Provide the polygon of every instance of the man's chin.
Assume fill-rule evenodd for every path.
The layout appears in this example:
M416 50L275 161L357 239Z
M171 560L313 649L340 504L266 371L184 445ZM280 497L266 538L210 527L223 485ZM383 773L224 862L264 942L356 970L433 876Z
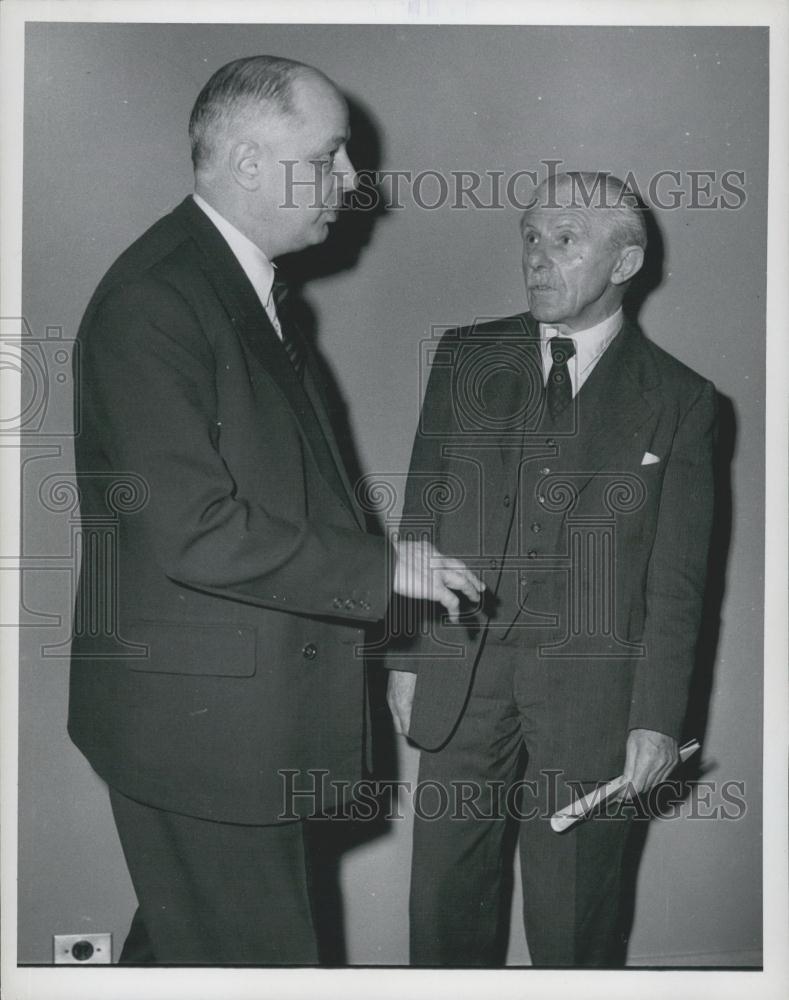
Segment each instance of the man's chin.
M309 231L301 234L301 237L297 244L294 239L294 246L286 252L289 254L300 252L325 242L329 234L330 229L327 220L311 227Z
M563 317L560 310L557 310L530 304L529 311L535 320L541 323L558 323L562 321Z
M529 311L534 318L540 322L549 323L561 322L564 311L556 299L555 293L530 290L527 293L527 300Z

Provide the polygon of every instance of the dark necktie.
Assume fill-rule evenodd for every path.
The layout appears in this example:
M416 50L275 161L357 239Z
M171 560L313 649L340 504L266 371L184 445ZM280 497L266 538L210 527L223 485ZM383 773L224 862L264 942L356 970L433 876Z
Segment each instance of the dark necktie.
M282 336L282 344L298 378L302 379L306 361L306 356L297 331L289 320L288 311L288 303L289 289L287 284L280 279L275 278L272 288L272 297L279 322Z
M572 339L557 337L550 339L550 346L553 362L549 375L546 392L548 411L553 421L568 407L572 400L572 386L567 362L575 355L575 345Z

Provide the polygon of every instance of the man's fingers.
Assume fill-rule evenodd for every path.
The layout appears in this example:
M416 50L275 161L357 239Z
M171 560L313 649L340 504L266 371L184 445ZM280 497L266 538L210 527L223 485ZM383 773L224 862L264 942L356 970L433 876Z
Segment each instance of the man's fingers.
M478 601L480 591L475 582L477 579L470 571L462 572L450 569L444 569L439 571L441 580L445 586L453 590L460 591L470 602L475 603Z
M674 769L675 763L673 759L663 760L645 759L639 755L635 760L631 771L625 770L624 774L629 783L630 791L639 794L644 794L665 780Z
M460 602L456 594L441 582L436 582L433 596L435 600L443 605L447 612L452 623L458 623L458 614L460 606Z
M628 780L620 789L611 796L611 800L615 802L625 800L629 800L638 794L633 784Z
M633 776L631 780L632 789L635 793L640 795L648 792L651 787L658 772L653 769L647 760L637 760Z
M387 683L387 700L393 719L395 733L402 735L407 735L410 728L410 720L417 675L395 671L390 671Z
M624 775L635 794L648 793L653 787L666 779L679 761L676 739L659 732L645 729L635 729L630 731L627 742Z
M388 691L387 694L387 701L393 721L394 728L396 733L401 734L402 732L402 725L400 717L400 710L396 699L392 693Z
M623 773L629 783L626 787L626 794L630 797L641 794L648 789L651 771L650 762L643 754L635 753L629 767L627 765Z
M392 715L394 731L399 735L403 735L404 732L399 712L395 707L390 704L390 710Z
M623 793L627 798L631 798L636 795L640 795L644 790L645 780L645 776L639 769L631 776L627 778L627 783Z
M487 587L480 578L462 562L458 562L457 565L448 565L447 569L458 574L464 581L464 585L461 589L465 589L466 585L471 588L478 594L483 592ZM457 561L452 560L453 563Z
M470 602L474 603L478 602L481 591L477 586L473 574L468 575L453 574L445 576L444 580L445 584L453 589L461 592Z
M446 590L455 590L461 593L472 603L477 603L479 595L486 587L483 583L461 560L443 556L430 543L401 541L396 536L393 540L397 557L393 589L399 594L418 600L425 599L438 601L446 607L453 621L457 621L458 598L447 598Z
M454 558L441 556L437 568L443 572L448 586L461 590L473 600L486 589L486 586L477 575L470 570L462 561Z
M669 758L660 769L654 781L654 785L660 784L666 780L679 763L679 756L676 754Z

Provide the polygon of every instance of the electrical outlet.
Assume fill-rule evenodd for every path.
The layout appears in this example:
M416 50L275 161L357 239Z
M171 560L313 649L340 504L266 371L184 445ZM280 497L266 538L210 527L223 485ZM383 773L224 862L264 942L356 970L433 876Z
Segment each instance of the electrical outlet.
M54 964L74 964L78 965L97 964L111 964L112 956L112 933L54 935Z

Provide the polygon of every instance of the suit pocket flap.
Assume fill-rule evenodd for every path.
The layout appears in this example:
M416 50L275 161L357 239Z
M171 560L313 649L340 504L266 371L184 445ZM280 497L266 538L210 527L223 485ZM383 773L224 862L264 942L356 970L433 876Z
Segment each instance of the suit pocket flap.
M124 630L125 638L148 647L148 656L138 661L130 661L129 668L135 671L177 674L195 674L209 676L253 676L256 668L256 629L252 627L165 622L160 621L133 620L126 623Z

